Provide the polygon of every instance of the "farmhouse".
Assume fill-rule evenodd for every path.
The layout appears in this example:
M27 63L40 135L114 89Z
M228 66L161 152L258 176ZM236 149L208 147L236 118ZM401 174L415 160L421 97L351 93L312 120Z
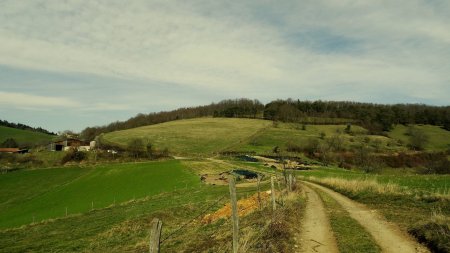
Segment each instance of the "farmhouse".
M71 148L76 148L80 150L89 151L90 149L90 143L78 139L72 138L66 138L66 139L50 143L48 146L48 150L53 151L66 151L70 149Z

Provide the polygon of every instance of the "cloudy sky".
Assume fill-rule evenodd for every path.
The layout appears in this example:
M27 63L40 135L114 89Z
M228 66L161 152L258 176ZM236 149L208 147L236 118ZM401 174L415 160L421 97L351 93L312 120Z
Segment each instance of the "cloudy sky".
M423 103L435 105L450 105L450 0L396 0L358 1L354 0L242 1L222 1L78 0L0 0L0 119L43 127L53 131L69 129L78 131L85 127L105 124L117 120L124 120L136 114L173 109L184 106L201 105L227 98L247 97L265 102L279 98L290 98L308 100L350 100L381 103Z

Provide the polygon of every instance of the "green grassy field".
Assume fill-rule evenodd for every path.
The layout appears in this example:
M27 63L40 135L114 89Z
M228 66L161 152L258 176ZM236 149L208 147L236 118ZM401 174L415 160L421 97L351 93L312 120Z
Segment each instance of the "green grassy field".
M126 146L134 138L141 138L151 143L158 149L168 148L173 153L183 155L210 155L215 152L226 151L254 151L258 153L267 153L272 151L275 146L285 148L289 143L304 147L310 138L315 138L324 143L327 139L338 135L342 140L343 146L348 148L363 143L384 150L405 150L407 146L401 146L394 140L384 136L367 135L367 130L357 125L351 126L351 133L345 133L345 125L306 125L306 129L302 131L302 125L290 123L280 123L274 128L272 121L253 119L215 118L200 118L196 119L181 120L105 134L102 139L108 143ZM324 139L320 138L323 133Z
M367 135L367 130L359 126L351 126L351 133L345 133L345 125L306 125L306 129L302 130L301 125L289 123L279 123L277 127L271 127L266 129L251 137L248 141L240 143L233 148L240 151L255 151L259 153L266 153L271 151L276 145L284 149L289 144L293 144L304 147L310 138L317 139L322 143L326 141L325 139L335 136L339 136L342 140L344 147L349 147L363 142L367 142L371 145L378 141L381 149L396 150L402 149L402 147L392 144L392 140L386 137L382 136ZM321 135L325 135L322 140ZM388 143L392 145L389 148Z
M397 185L406 190L408 189L416 191L420 191L434 193L450 194L450 175L419 175L410 173L409 171L400 169L396 172L386 172L386 174L370 174L359 171L351 171L339 168L327 167L324 167L313 170L307 171L298 171L297 174L307 177L326 178L340 178L348 180L362 180L373 179L380 183L392 183Z
M445 130L438 126L426 125L414 125L414 127L423 131L424 131L429 138L429 142L425 146L425 150L448 150L450 147L450 131ZM408 127L403 125L396 125L393 130L389 132L389 137L394 139L399 140L406 144L409 143L409 136L406 135Z
M0 143L5 141L7 138L11 138L15 139L18 143L22 145L25 144L25 145L29 144L40 143L50 141L54 138L54 136L42 133L25 130L23 130L12 128L1 126L0 127Z
M215 211L229 201L228 186L216 186L200 183L198 174L203 171L216 172L232 169L235 165L213 160L169 160L169 161L123 164L113 164L87 168L74 167L21 171L0 175L1 195L0 218L0 252L47 252L52 251L75 252L148 252L148 238L152 218L157 217L164 221L162 236L164 240L161 245L162 252L182 252L205 251L223 252L230 248L231 236L229 220L224 219L212 224L201 224L198 217ZM243 226L242 235L248 233L252 236L261 236L251 232L268 227L264 223L271 220L256 213L240 220ZM239 199L255 193L256 185L245 187L238 187L237 194ZM36 223L30 224L33 213L36 217ZM94 210L90 211L92 198L95 202ZM69 207L69 215L65 217L65 206ZM262 190L266 190L268 185L263 183ZM193 220L188 227L182 225ZM117 204L112 206L114 196ZM17 228L21 223L28 225ZM78 213L70 212L78 208ZM42 222L38 222L42 218L48 219ZM268 207L266 216L271 213Z
M0 175L0 183L2 187L0 193L0 228L14 227L33 222L33 215L36 222L42 220L64 216L66 207L69 214L86 212L91 209L93 201L95 209L109 206L115 202L120 203L131 199L154 195L166 191L171 191L178 187L194 187L200 184L198 177L187 170L177 161L158 162L119 164L104 165L84 168L77 167L44 169L27 171L21 171Z
M143 127L109 133L104 135L104 140L121 145L127 145L132 138L142 138L149 141L158 149L162 149L166 147L173 153L178 154L209 154L227 149L227 147L235 145L249 138L258 132L271 125L270 121L247 119L206 118L198 118L200 119L181 120Z

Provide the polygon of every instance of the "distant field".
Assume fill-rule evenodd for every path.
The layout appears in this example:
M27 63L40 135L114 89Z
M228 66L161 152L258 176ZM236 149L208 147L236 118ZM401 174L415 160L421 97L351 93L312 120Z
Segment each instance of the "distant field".
M445 130L438 126L426 125L414 125L414 127L423 131L429 136L429 142L426 144L425 149L430 150L446 150L450 148L450 131ZM409 138L406 134L408 127L403 125L398 125L389 133L389 137L395 139L400 140L406 144L409 142Z
M132 138L142 138L147 140L153 144L156 148L161 149L167 147L171 152L181 154L209 154L227 149L227 147L235 145L246 140L273 123L270 121L251 119L205 118L199 118L197 119L181 120L126 130L109 133L104 135L104 139L109 142L123 145L127 145Z
M422 175L410 174L406 172L401 173L404 170L398 169L400 171L394 175L390 172L386 174L368 174L363 172L346 170L344 169L328 167L324 167L315 170L307 171L299 171L298 174L309 177L312 176L319 178L326 178L330 177L348 179L374 179L381 183L394 183L406 189L431 193L443 193L450 194L450 175Z
M92 202L94 202L94 208L99 208L122 202L135 198L150 196L166 191L173 191L175 187L192 187L200 185L200 180L193 174L177 161L138 163L104 165L91 168L57 168L26 171L21 171L0 175L0 228L15 227L32 222L34 217L36 222L41 220L64 216L67 207L69 214L86 212L91 209Z
M395 143L393 145L391 139L384 136L367 135L367 130L354 124L351 128L351 135L344 132L346 125L306 125L304 131L301 124L281 123L276 127L272 127L268 128L254 136L247 141L239 144L234 147L235 149L243 151L256 151L260 153L269 152L276 146L284 148L289 144L294 144L298 146L305 146L309 139L317 139L321 142L325 142L325 139L335 136L339 136L342 138L344 147L348 147L359 144L368 140L368 145L375 145L375 142L379 142L379 147L384 150L394 150L405 149ZM321 134L324 134L324 140L321 139Z
M8 138L12 138L16 140L19 144L38 143L44 142L47 141L51 141L54 136L38 132L35 132L27 130L23 130L12 128L1 126L0 127L0 143L5 141Z

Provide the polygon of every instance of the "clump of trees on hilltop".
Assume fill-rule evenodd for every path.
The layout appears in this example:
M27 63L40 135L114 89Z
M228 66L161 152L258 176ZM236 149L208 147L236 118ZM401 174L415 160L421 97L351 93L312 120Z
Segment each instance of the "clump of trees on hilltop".
M181 119L186 119L211 116L215 117L260 118L276 121L305 123L310 124L315 122L306 121L309 116L318 119L317 123L323 124L350 123L338 119L347 119L366 128L373 133L377 133L390 130L394 124L428 124L441 126L450 131L450 106L431 106L420 104L400 104L390 105L340 101L304 101L288 99L284 100L276 100L264 105L260 101L243 98L242 99L226 100L208 105L201 106L180 108L176 110L145 114L139 114L125 121L111 123L105 126L93 127L88 127L81 132L81 136L85 139L93 139L100 134L120 130L161 123Z
M304 101L287 99L289 100L279 100L273 101L265 105L264 114L264 119L292 122L302 122L305 117L342 118L351 119L355 121L372 132L388 131L396 124L426 124L443 126L446 130L450 130L450 106L443 107L422 105L423 104L402 104L388 105L368 103L324 101Z
M15 123L9 122L5 120L0 120L0 126L3 126L17 129L26 130L37 132L39 132L51 135L56 135L56 134L40 127L35 128L24 124L19 123Z
M143 114L139 114L125 121L119 122L119 121L111 123L109 125L97 127L88 127L81 132L81 136L85 139L93 139L100 134L119 130L123 130L142 126L155 124L182 119L186 119L211 116L220 117L254 118L261 117L264 107L262 103L257 100L252 100L243 98L243 99L226 100L208 105L201 106L180 108L172 111L164 111L155 113Z

